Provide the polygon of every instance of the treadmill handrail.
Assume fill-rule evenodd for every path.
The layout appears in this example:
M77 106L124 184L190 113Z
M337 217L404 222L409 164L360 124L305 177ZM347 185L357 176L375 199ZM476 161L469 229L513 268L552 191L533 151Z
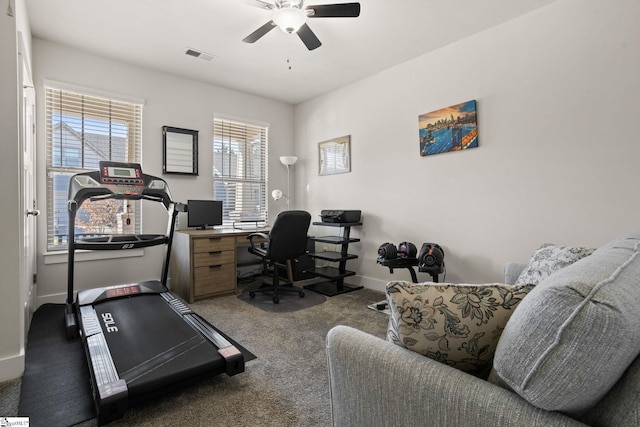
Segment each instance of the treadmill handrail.
M144 199L162 202L167 210L172 201L166 181L161 178L146 174L142 174L144 185L137 187L143 191L137 193L133 193L124 191L120 193L113 191L120 189L125 190L129 187L109 184L104 184L100 183L100 171L90 171L72 175L70 182L68 196L69 204L68 202L69 209L79 209L83 202L88 199L110 199L139 200Z

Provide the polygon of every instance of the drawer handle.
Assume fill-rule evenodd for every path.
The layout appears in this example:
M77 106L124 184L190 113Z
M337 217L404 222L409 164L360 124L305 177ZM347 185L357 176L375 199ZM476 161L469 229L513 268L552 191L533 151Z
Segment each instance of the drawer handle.
M218 269L222 267L222 265L212 265L208 267L211 269Z
M209 253L210 255L217 254L219 254L223 252L221 251L210 251Z

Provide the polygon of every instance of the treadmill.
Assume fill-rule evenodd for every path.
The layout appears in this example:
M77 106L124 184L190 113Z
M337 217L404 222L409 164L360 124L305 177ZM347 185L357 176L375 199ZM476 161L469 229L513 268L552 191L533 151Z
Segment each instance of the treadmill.
M74 339L80 334L87 358L98 424L101 425L120 418L130 405L159 396L172 389L223 373L231 376L244 371L244 357L240 351L203 318L192 311L184 301L169 291L166 286L173 235L178 212L186 211L186 205L172 201L167 184L163 179L142 173L140 164L100 161L100 170L76 174L70 179L68 208L69 222L68 251L68 290L65 311L66 334L68 339ZM74 303L74 256L76 250L124 250L148 247L157 245L166 245L161 279L78 291ZM168 212L167 234L108 235L81 239L75 238L75 220L82 203L111 198L126 200L146 200L162 203Z

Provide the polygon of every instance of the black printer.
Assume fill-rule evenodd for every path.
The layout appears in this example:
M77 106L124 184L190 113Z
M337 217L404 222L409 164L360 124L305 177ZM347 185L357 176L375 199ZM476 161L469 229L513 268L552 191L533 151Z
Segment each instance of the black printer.
M321 221L327 223L355 223L360 222L361 218L361 210L321 210Z

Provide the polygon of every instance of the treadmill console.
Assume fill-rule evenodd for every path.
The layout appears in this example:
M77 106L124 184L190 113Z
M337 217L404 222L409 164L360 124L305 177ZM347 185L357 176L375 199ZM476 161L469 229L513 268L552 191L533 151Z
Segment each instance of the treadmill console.
M144 188L144 180L140 164L134 163L123 163L107 161L100 161L99 165L100 169L100 183L109 188L115 194L121 194L133 196L139 195Z
M122 163L107 161L100 161L100 176L102 184L115 184L138 185L143 185L142 173L140 165L136 163Z

